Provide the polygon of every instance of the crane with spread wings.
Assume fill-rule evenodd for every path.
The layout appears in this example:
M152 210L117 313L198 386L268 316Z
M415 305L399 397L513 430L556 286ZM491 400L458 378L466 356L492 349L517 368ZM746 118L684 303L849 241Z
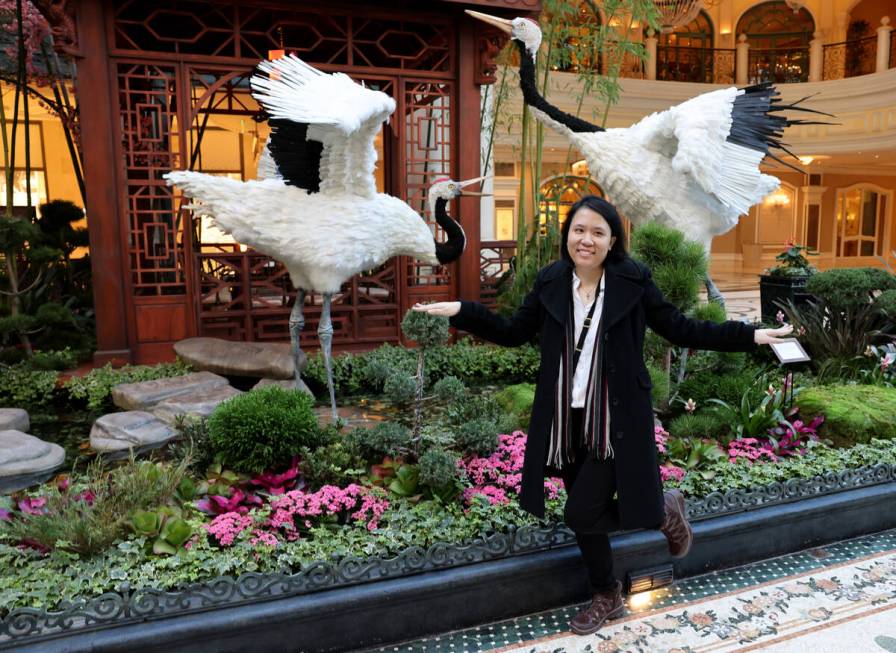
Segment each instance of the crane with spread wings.
M307 291L316 290L324 295L318 333L325 360L332 411L336 418L331 359L333 329L330 314L333 295L354 275L376 267L395 255L409 255L432 265L446 264L458 258L466 245L462 227L446 213L448 202L462 194L477 195L464 189L482 178L458 182L446 178L435 180L428 193L431 212L448 237L445 242L436 242L431 226L403 200L377 191L374 176L377 155L373 139L395 108L395 101L385 93L366 88L342 73L325 74L291 55L280 59L261 62L250 81L253 95L268 115L271 133L259 163L259 179L245 182L191 171L172 171L165 175L167 182L202 204L195 207L240 242L283 262L298 293L288 322L298 381L299 335L304 325L303 307Z
M781 112L789 110L818 114L823 113L800 106L802 100L789 104L780 103L780 93L770 84L759 84L740 89L733 87L707 92L645 118L630 127L605 129L553 106L537 91L535 61L543 36L537 21L522 17L507 19L467 9L466 13L509 34L520 54L519 81L524 100L537 120L562 134L584 155L591 175L633 226L654 221L682 232L688 238L702 245L708 258L713 238L735 228L741 215L781 185L778 178L761 172L760 164L766 156L786 164L771 151L776 149L790 154L780 139L786 127L801 124L828 124L784 117ZM708 275L705 282L710 296L723 304L723 298Z

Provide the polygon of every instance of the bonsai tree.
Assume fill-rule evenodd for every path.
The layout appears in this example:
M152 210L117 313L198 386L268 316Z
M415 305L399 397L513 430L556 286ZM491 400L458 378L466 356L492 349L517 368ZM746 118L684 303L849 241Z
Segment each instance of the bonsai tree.
M417 367L415 376L414 409L412 436L416 455L419 446L424 386L425 388L425 358L427 350L447 342L449 335L447 318L431 315L427 313L414 311L408 311L401 325L402 331L407 338L416 342L418 346Z

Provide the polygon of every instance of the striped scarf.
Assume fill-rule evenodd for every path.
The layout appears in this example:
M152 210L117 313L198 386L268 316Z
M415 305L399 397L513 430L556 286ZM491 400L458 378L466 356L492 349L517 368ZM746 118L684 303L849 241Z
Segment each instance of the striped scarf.
M574 348L576 344L575 323L571 301L566 325L558 378L555 395L555 405L547 463L558 468L573 461L577 445L584 445L592 456L606 459L614 455L609 436L609 413L607 380L602 376L603 362L602 332L603 328L603 311L597 326L594 350L590 361L579 360L578 365L590 364L582 423L582 433L570 433L570 412L574 371L572 367Z

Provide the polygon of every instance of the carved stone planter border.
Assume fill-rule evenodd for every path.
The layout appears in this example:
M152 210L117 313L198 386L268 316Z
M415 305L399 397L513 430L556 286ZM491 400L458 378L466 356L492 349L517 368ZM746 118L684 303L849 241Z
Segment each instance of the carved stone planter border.
M391 558L346 558L334 563L319 561L295 574L268 574L248 573L236 578L222 576L205 583L197 583L178 591L150 589L133 590L125 584L120 590L68 605L56 612L20 607L0 620L0 650L58 637L137 622L161 619L219 608L227 608L433 571L515 556L569 545L575 542L571 532L562 525L554 524L548 527L528 526L479 538L466 545L438 543L426 549L412 547ZM880 464L803 479L794 479L749 490L734 490L688 501L688 515L695 520L705 520L757 508L896 481L896 465Z

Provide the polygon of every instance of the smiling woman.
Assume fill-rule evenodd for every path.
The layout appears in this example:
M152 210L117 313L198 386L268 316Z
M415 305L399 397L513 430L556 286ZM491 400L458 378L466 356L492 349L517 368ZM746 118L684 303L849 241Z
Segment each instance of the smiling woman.
M466 301L416 305L415 309L449 317L453 326L504 346L519 346L539 335L541 360L527 440L520 492L520 506L539 517L544 515L543 476L562 476L568 495L563 517L574 532L585 562L594 601L571 621L571 628L580 635L596 632L607 619L622 615L621 584L615 581L608 534L619 529L659 528L668 540L670 553L677 558L686 555L693 539L680 492L663 493L658 471L649 376L643 360L643 344L647 325L674 344L695 348L742 352L787 334L791 327L761 331L741 322L710 323L686 318L656 288L647 267L627 256L622 222L613 204L591 194L574 203L562 228L562 259L542 269L517 312L508 319L494 314L480 303Z

